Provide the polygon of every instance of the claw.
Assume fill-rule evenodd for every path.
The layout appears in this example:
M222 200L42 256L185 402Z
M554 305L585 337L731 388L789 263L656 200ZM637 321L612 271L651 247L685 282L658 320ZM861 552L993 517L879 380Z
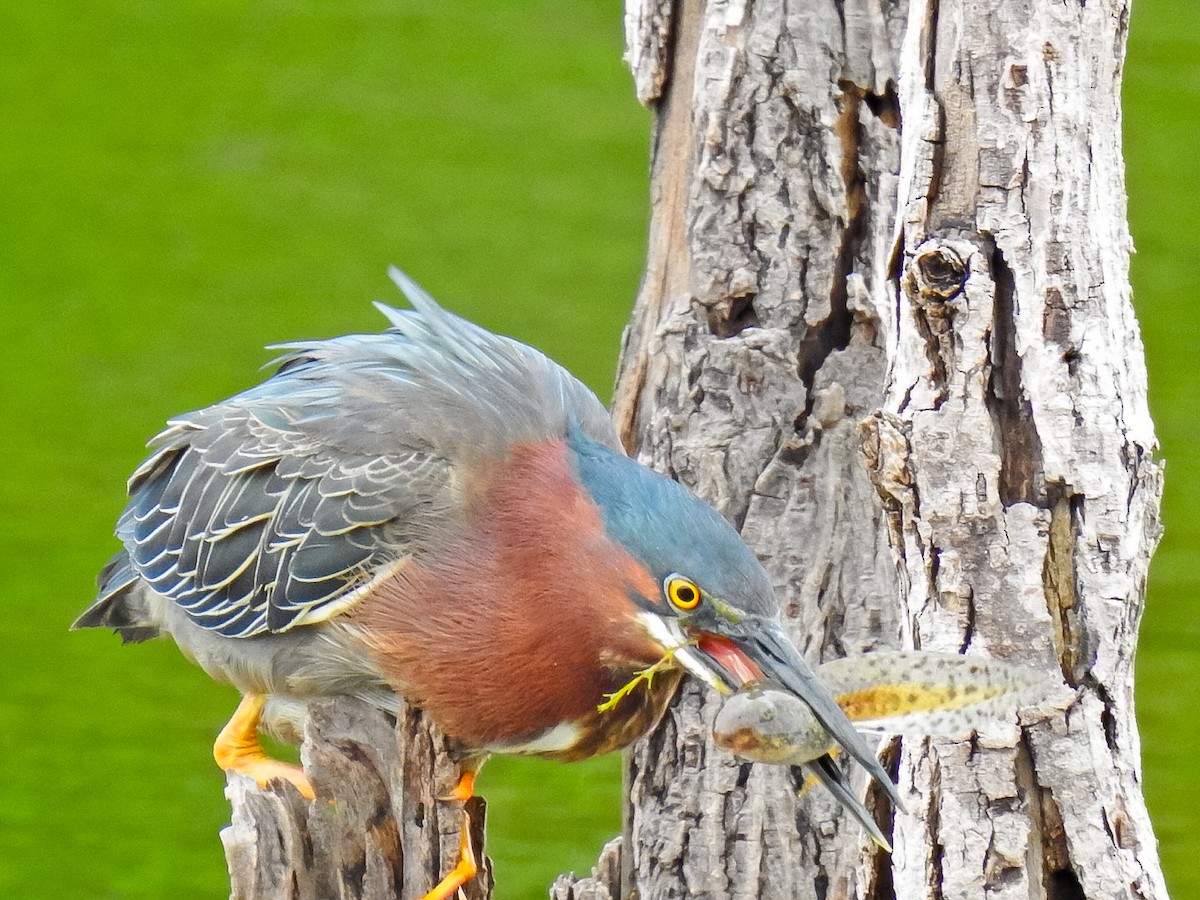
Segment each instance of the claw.
M474 796L474 786L477 772L473 769L465 769L462 774L458 783L447 796L439 799L446 801L452 801L465 802Z
M310 781L301 768L269 757L263 749L258 738L258 729L266 699L263 694L245 694L232 717L219 734L213 748L214 758L223 771L237 773L253 778L260 788L265 788L273 781L281 779L292 784L304 798L311 800L316 798Z

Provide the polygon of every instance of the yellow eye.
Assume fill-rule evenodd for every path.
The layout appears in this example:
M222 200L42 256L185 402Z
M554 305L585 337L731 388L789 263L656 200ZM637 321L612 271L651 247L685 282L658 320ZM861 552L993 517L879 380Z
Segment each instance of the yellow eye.
M686 578L676 575L668 576L665 586L668 599L676 608L687 611L697 607L701 599L701 592L696 584Z

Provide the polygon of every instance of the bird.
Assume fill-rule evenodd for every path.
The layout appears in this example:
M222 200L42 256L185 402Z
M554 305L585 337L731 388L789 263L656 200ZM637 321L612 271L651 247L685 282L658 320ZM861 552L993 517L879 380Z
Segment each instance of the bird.
M100 572L97 597L71 627L113 629L128 643L166 635L213 679L234 685L243 697L213 746L221 769L249 776L261 786L282 778L311 800L315 792L301 769L268 757L258 738L262 728L299 743L308 701L346 695L394 712L400 697L422 709L462 750L456 799L470 799L479 767L490 754L521 754L568 762L622 749L657 724L685 673L724 695L763 677L801 701L840 748L903 808L901 796L879 761L785 633L770 576L733 527L717 511L676 481L627 456L606 407L582 382L536 349L473 324L443 308L408 275L393 266L388 272L411 308L375 304L390 326L383 332L277 344L276 371L259 384L213 405L170 418L128 481L128 501L114 528L122 548ZM425 899L449 898L477 871L463 824L463 857Z

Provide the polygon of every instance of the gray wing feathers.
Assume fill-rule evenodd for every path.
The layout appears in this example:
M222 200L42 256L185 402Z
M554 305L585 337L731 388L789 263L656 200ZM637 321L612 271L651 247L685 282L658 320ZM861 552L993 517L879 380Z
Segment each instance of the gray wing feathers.
M132 568L153 590L180 605L200 625L227 636L242 637L322 621L345 608L417 546L461 502L458 472L465 459L478 463L504 455L512 444L560 436L574 424L607 446L619 446L606 410L586 387L535 349L489 332L441 309L411 279L394 269L390 273L415 308L401 311L377 304L394 326L389 332L286 345L279 371L265 382L217 405L174 418L152 443L153 453L130 478L130 501L117 526Z

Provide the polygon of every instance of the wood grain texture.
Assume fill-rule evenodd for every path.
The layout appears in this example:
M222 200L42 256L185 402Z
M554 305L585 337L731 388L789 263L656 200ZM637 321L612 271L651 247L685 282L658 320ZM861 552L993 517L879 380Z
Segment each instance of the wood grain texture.
M905 745L900 768L931 813L898 823L896 892L904 897L991 896L1164 897L1165 891L1140 784L1140 752L1133 710L1132 664L1149 560L1158 538L1162 471L1146 404L1144 355L1130 299L1119 96L1129 6L1124 3L939 3L912 7L899 86L904 129L897 230L899 270L895 344L883 417L864 429L870 444L890 447L874 460L876 475L908 483L880 492L892 497L907 635L918 647L968 649L1059 670L1078 698L1065 715L980 736L970 747L938 741ZM876 441L869 433L874 426L897 430L891 441Z
M736 524L773 574L793 637L811 659L901 644L897 579L884 516L866 470L859 464L857 422L883 402L888 328L886 265L891 250L899 151L893 100L902 22L863 6L826 4L705 4L677 3L672 80L662 102L654 171L682 187L654 194L650 257L675 277L645 279L618 386L619 421L642 460L688 483ZM857 830L820 791L795 801L783 770L738 764L708 741L716 700L689 686L667 721L631 758L625 891L644 897L763 897L846 896L874 855L856 842ZM674 254L655 237L665 232L679 249Z
M1060 3L1049 0L816 0L808 3L627 0L625 21L637 96L655 109L651 228L645 276L624 345L614 412L627 448L705 496L740 529L771 572L790 634L813 661L876 648L911 647L995 656L1061 676L1070 700L958 740L882 740L880 750L908 797L908 813L893 813L873 791L866 798L896 847L890 856L875 848L821 791L795 798L782 769L738 764L709 741L716 699L688 683L658 728L630 752L624 839L609 844L591 876L562 876L551 891L558 900L693 898L857 898L875 900L1166 898L1142 790L1131 670L1150 556L1158 539L1162 470L1146 405L1143 352L1130 301L1119 95L1129 9L1124 0ZM458 809L435 801L448 790L445 747L408 713L396 736L376 713L331 704L314 713L303 757L325 807L230 779L233 823L225 835L236 897L417 896L457 853ZM487 877L470 890L487 896Z
M891 858L874 850L826 797L790 798L779 772L737 765L707 741L714 702L694 686L632 755L622 885L603 881L612 897L1155 898L1166 896L1143 799L1132 689L1132 662L1149 558L1157 541L1161 472L1146 406L1143 352L1130 302L1119 96L1129 6L1118 0L1072 4L1040 2L680 2L656 43L671 50L657 110L651 247L647 271L623 356L617 410L628 448L713 501L736 525L772 572L793 637L813 660L876 647L905 646L997 656L1061 675L1072 701L960 740L887 741L884 748L911 800L907 816L880 810L897 846ZM659 5L630 0L625 19L646 24Z
M449 745L418 711L405 707L394 727L388 716L356 700L346 698L315 703L310 710L301 756L318 798L305 802L291 786L279 782L261 790L248 778L230 773L226 792L233 809L231 824L221 832L230 872L232 900L323 900L334 897L357 900L418 900L458 862L463 803L445 800L459 776ZM483 852L485 803L476 797L465 804L481 873L459 895L466 900L484 900L492 894L491 866Z

